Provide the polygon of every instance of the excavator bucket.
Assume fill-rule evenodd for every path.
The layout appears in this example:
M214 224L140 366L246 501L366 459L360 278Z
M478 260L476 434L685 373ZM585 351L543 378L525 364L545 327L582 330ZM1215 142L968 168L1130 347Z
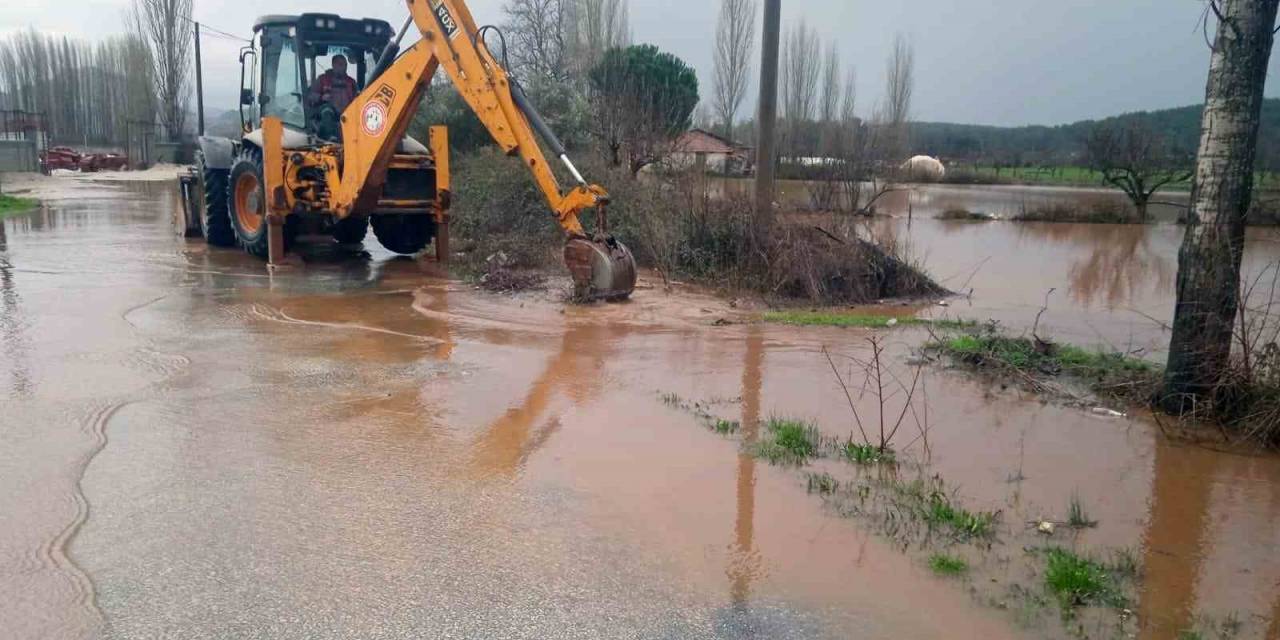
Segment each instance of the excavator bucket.
M579 237L570 239L565 246L565 262L573 279L576 297L581 300L608 300L613 301L626 299L634 290L637 278L635 260L628 248L611 236L591 240Z

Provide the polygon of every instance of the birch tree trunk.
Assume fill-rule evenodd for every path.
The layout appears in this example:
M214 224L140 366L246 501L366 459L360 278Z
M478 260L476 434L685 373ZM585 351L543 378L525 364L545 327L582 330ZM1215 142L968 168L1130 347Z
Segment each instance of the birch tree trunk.
M1202 122L1202 131L1191 197L1192 208L1179 256L1176 305L1162 401L1166 409L1179 412L1187 410L1194 399L1211 395L1230 362L1233 323L1239 307L1239 283L1246 214L1251 202L1259 120L1267 69L1274 38L1273 29L1280 0L1211 0L1209 19L1218 18L1217 32L1211 57Z

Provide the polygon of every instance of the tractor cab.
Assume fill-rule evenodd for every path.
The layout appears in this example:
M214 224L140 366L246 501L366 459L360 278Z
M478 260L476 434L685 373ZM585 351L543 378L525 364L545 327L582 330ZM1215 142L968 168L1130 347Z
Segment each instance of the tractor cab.
M251 45L241 50L241 82L240 113L242 130L247 133L258 131L263 116L274 116L281 119L286 129L286 137L293 141L315 137L337 139L339 114L333 105L317 99L311 92L313 85L330 68L332 59L339 54L348 61L347 75L354 80L357 93L365 87L383 49L394 35L392 27L385 21L373 19L345 19L333 14L308 13L299 15L270 15L259 18L253 27L254 37Z

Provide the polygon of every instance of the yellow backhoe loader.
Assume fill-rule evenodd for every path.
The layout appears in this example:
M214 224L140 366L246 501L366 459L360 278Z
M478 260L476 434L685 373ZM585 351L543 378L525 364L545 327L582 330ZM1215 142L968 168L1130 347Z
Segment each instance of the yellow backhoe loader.
M494 27L477 28L463 0L406 0L410 15L397 33L386 21L345 19L335 15L312 13L293 16L264 16L255 23L253 43L241 50L241 139L200 137L195 170L182 181L188 233L203 236L209 244L239 247L277 264L300 229L319 224L344 244L362 241L370 225L381 245L398 254L415 255L434 240L437 260L448 259L450 184L447 131L433 126L426 146L406 134L410 121L437 69L441 67L496 142L509 155L518 156L529 169L567 237L564 258L580 298L624 299L633 291L637 272L631 252L608 233L605 211L610 199L603 187L587 183L518 84L488 48L484 35ZM340 55L348 62L356 92L352 101L340 110L329 101L315 101L313 87L330 61ZM577 183L566 191L561 186L534 137L535 130ZM589 233L578 220L580 212L596 208L598 228ZM422 38L402 52L399 45L412 27Z

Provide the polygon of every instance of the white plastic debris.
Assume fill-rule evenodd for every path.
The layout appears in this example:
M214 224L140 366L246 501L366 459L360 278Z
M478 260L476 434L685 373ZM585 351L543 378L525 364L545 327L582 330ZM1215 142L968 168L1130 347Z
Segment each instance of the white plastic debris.
M887 321L886 325L891 327L896 325L899 323L898 322L897 318L891 318Z
M1040 521L1037 525L1037 532L1047 535L1051 535L1054 533L1055 527L1054 523L1050 521L1044 520L1046 521Z
M1120 418L1126 417L1127 414L1104 407L1095 407L1090 411L1095 415L1107 417Z
M937 302L937 305L943 307L948 307L949 303L945 300L941 300Z

